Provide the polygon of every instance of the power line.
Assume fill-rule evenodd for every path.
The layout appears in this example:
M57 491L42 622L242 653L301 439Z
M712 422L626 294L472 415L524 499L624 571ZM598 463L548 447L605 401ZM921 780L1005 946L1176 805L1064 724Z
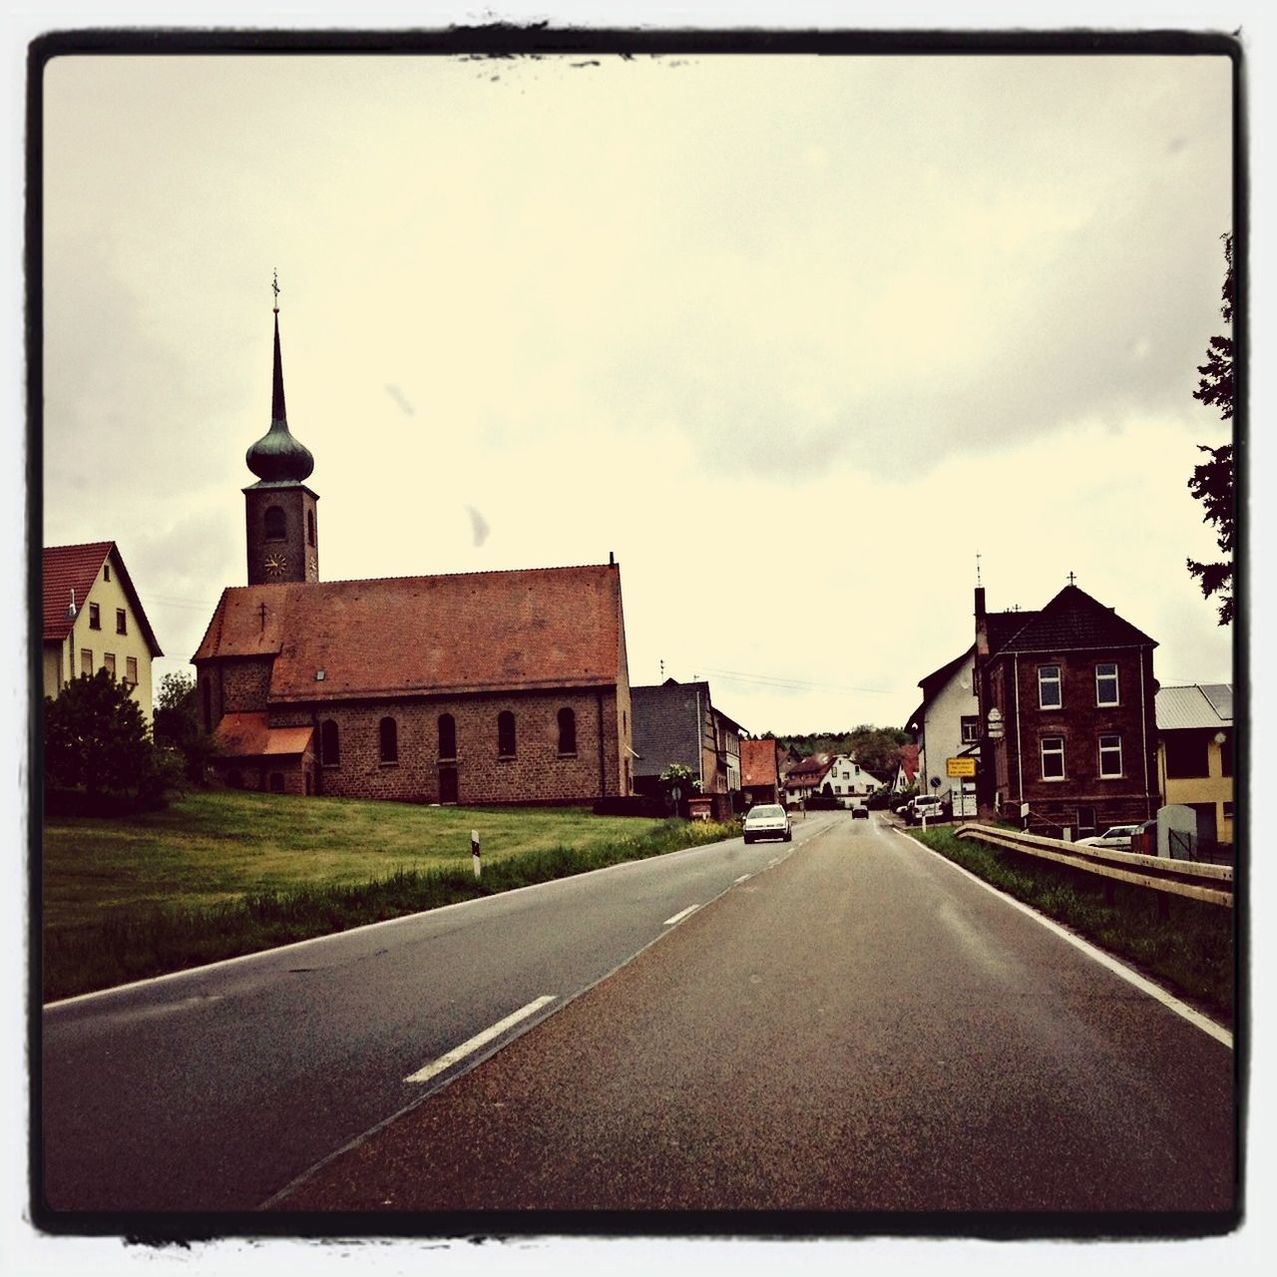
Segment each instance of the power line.
M880 695L897 695L901 689L888 689L832 684L812 681L780 678L768 675L749 674L743 672L703 667L709 673L741 681L785 688L846 691Z

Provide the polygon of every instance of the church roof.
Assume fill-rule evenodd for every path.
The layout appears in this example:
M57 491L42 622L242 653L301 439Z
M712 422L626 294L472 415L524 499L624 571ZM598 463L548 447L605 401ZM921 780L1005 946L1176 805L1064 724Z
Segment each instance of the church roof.
M118 580L132 608L152 656L161 656L162 653L116 544L112 541L65 546L44 547L42 557L43 601L43 641L62 641L71 631L74 617L67 615L73 590L77 612L84 608L90 590L100 576L104 564L113 551Z
M616 685L622 668L623 642L619 570L615 565L586 566L316 583L267 584L225 589L193 661L256 656L274 656L269 695L271 702L298 702L423 694Z
M220 757L257 757L294 756L303 754L310 744L314 730L310 725L272 728L268 724L268 715L264 712L256 713L241 712L224 714L214 733Z

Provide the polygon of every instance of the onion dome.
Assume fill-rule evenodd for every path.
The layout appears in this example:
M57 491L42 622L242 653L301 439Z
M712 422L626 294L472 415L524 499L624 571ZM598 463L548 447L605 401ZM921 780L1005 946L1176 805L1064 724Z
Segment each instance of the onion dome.
M309 449L292 436L287 425L278 319L278 306L274 311L274 357L271 425L268 432L248 448L246 455L246 465L262 481L274 483L301 483L313 472L314 459Z

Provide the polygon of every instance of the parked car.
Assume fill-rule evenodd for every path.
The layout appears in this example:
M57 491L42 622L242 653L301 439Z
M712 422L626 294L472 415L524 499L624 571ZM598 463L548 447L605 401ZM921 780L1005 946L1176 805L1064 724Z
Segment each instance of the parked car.
M1142 826L1138 824L1112 826L1102 834L1078 840L1078 845L1099 847L1120 850L1130 850L1132 836L1141 831Z
M931 822L944 818L944 806L942 801L939 797L928 795L916 795L906 810L909 823L918 825L924 818Z
M869 807L866 805L857 805L852 810L852 817L869 819Z
M792 840L792 831L788 815L783 807L778 804L761 804L754 807L747 813L744 821L743 836L746 844L762 838L778 838L787 842Z

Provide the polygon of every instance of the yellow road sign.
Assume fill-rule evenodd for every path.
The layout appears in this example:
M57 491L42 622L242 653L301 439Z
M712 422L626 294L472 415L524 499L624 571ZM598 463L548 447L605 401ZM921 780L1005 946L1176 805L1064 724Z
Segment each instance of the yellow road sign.
M946 759L947 775L951 777L973 777L976 773L976 759L972 757L958 757Z

